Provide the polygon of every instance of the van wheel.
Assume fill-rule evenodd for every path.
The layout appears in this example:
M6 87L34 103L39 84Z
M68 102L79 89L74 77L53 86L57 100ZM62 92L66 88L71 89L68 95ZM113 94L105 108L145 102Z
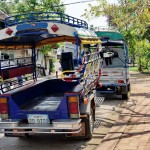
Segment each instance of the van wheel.
M128 100L130 96L131 91L130 84L130 82L127 87L127 93L126 94L122 94L122 99L124 100Z
M129 99L128 94L122 94L122 99L125 100Z
M94 116L93 109L91 109L90 114L88 114L86 118L83 119L83 123L85 123L85 139L91 139L93 134L94 126Z

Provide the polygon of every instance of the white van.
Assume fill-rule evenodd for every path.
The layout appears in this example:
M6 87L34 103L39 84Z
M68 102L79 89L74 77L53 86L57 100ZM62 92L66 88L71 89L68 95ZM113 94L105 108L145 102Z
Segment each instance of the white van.
M101 56L104 60L103 62L103 66L101 70L101 76L99 82L97 86L97 92L98 90L100 94L105 94L114 93L118 95L122 95L122 99L127 99L129 98L130 90L129 68L128 61L128 51L127 46L122 36L119 32L111 30L98 30L100 31L96 31L96 33L100 38L102 41L102 47Z

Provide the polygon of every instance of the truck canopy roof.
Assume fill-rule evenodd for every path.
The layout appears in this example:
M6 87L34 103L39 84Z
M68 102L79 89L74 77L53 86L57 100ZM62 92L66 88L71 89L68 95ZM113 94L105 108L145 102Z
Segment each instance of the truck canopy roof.
M118 30L111 28L110 28L99 27L95 28L95 33L96 33L98 37L100 37L101 40L108 38L107 39L116 41L120 40L124 40L123 36Z
M5 20L5 28L1 30L0 31L0 49L26 49L34 47L38 48L44 46L42 45L50 44L54 44L60 42L64 42L66 41L75 43L78 37L81 43L90 44L93 42L93 44L100 43L100 41L96 34L92 31L88 30L88 26L86 22L82 20L72 17L61 13L51 12L47 13L43 12L45 13L32 13L24 14L8 17Z

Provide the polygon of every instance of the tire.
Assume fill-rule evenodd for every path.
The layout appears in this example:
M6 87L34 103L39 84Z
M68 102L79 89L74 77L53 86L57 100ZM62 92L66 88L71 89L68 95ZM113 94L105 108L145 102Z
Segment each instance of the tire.
M82 122L86 123L85 124L85 135L84 139L86 139L90 140L92 138L94 127L94 114L93 109L91 109L90 114L88 114L86 118L84 118Z
M131 91L130 84L130 82L127 87L127 93L126 94L122 94L122 99L124 100L128 100L130 96Z
M125 100L129 99L128 94L129 93L125 94L122 94L122 99Z
M129 82L128 86L128 90L131 94L131 86Z

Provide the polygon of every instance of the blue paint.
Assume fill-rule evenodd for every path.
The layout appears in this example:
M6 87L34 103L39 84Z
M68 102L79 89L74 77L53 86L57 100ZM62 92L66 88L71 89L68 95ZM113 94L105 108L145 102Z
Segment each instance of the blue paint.
M124 51L124 66L126 69L127 63L126 65L127 61L127 48L125 44L123 45Z
M11 119L21 119L19 118L18 117L19 107L18 107L11 97L9 97L8 102L9 110L9 114Z
M43 29L47 29L48 23L44 23L46 22L42 23L41 22L39 23L26 23L18 25L17 25L16 29L19 31L22 30L26 30L31 29L29 30L34 29L40 28Z
M47 80L36 84L32 86L22 90L19 90L16 92L15 93L11 92L10 96L7 98L9 98L8 102L10 117L12 119L27 119L27 115L30 114L48 114L50 120L51 119L65 119L69 118L68 108L68 104L67 99L68 95L65 95L65 92L68 91L77 85L79 83L70 82L72 83L61 81L63 80L57 79L50 79L52 80ZM36 99L35 98L50 94L63 92L64 93L64 97L61 99L60 103L56 109L57 110L52 111L42 110L28 110L22 109L22 106L28 104L34 100L35 100L36 103ZM2 96L2 95L0 96L1 98ZM72 95L74 95L73 93ZM70 95L71 97L71 94Z

